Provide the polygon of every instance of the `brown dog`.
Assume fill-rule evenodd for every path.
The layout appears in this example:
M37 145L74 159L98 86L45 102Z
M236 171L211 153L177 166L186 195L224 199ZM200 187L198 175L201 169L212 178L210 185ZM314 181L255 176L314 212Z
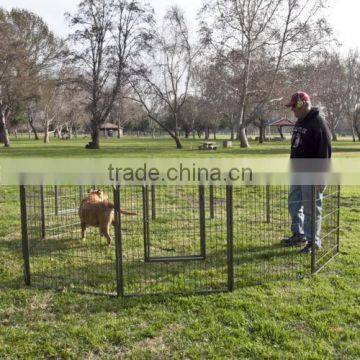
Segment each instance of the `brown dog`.
M110 225L114 223L114 204L109 201L107 195L102 190L98 189L94 190L90 190L88 196L82 200L79 209L79 215L81 223L81 231L82 239L85 239L86 227L99 227L100 235L106 237L108 245L110 245L112 240L110 236ZM137 215L137 214L120 209L120 213L127 215Z

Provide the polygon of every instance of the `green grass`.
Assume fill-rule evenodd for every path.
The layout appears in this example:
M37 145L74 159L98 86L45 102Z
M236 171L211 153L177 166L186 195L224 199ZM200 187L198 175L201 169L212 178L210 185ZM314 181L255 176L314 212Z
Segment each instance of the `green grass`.
M76 359L113 359L118 358L141 359L199 358L272 359L360 359L360 244L359 239L360 187L344 187L342 191L341 228L341 252L319 275L291 281L282 280L257 286L237 287L234 292L209 295L165 296L146 296L139 298L117 298L77 293L66 287L59 291L28 288L23 285L21 253L19 243L18 193L8 188L6 194L0 193L0 359L24 358L29 359L53 358ZM176 150L172 141L165 139L160 140L125 138L119 142L115 140L103 141L103 148L98 151L88 151L82 148L88 140L66 141L54 141L46 146L39 142L24 140L14 141L10 149L0 149L0 156L69 156L124 157L172 156L179 157L209 156L209 153L197 150L197 141L186 140L184 149ZM288 156L289 143L255 144L249 149L240 149L237 144L233 149L220 149L210 155L215 156ZM341 141L334 144L335 156L347 156L356 157L360 155L360 144L349 141ZM165 239L170 229L164 225L167 217L159 215L158 225L152 229L156 239ZM112 281L113 275L106 273L106 266L111 269L114 258L105 251L105 256L97 260L106 264L101 270L105 280ZM89 235L87 246L100 247L94 232ZM57 270L56 260L43 262L52 271ZM214 237L222 241L224 236L215 232ZM236 212L241 216L242 205L238 204ZM73 247L78 241L68 237ZM129 234L131 226L123 232ZM91 269L96 275L97 268ZM272 236L280 235L275 231ZM216 230L216 218L213 225Z
M0 242L0 287L0 358L106 358L154 358L158 359L181 358L258 358L355 359L360 358L360 273L358 264L360 260L359 225L360 188L344 188L342 196L341 227L341 251L337 258L324 270L316 276L292 281L269 282L259 286L237 288L234 292L210 295L144 297L131 299L111 298L87 294L79 294L65 288L59 292L25 287L22 283L21 268L22 262L19 252L19 245L13 241L20 235L16 226L16 202L1 203L2 215L7 214L8 222L2 223L2 234L7 234ZM8 191L7 198L16 192Z
M89 150L85 149L85 145L90 139L77 139L72 141L52 139L50 144L44 144L41 140L37 141L25 139L13 139L11 149L0 148L0 156L21 157L65 157L69 156L74 157L82 157L86 156L97 157L181 157L189 158L194 157L208 157L209 155L217 157L258 156L287 156L289 153L289 141L258 144L258 142L250 141L251 148L241 149L237 140L233 144L233 148L225 149L220 146L217 151L208 151L198 150L198 146L205 140L201 139L182 139L183 149L177 150L173 140L166 138L160 138L156 139L146 138L125 137L120 140L116 139L102 140L100 150ZM352 157L360 155L360 142L355 143L348 139L333 143L334 153L337 156L341 156ZM221 146L222 139L216 141Z

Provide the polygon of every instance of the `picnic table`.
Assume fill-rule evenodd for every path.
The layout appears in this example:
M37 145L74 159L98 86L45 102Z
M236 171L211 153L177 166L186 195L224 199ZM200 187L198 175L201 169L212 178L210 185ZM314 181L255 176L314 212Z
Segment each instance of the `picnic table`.
M217 143L213 142L203 142L202 145L199 146L199 150L217 150L217 145L218 147Z

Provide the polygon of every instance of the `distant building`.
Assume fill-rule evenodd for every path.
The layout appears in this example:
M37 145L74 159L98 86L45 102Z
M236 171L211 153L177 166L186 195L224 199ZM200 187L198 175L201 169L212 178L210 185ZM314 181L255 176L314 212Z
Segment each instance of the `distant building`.
M271 126L277 127L279 133L281 137L281 139L285 139L285 138L283 134L283 130L282 132L283 127L293 127L294 125L295 124L291 121L287 119L283 118L284 119L280 119L276 120L269 124Z
M285 126L289 127L290 125L290 127L294 126L294 123L290 120L283 118L285 119L279 119L271 123L270 126L284 127Z
M102 131L103 136L108 137L112 137L114 136L114 132L119 132L120 137L123 136L123 129L121 126L120 129L117 125L107 122L109 123L104 123L104 124L100 126L100 131Z

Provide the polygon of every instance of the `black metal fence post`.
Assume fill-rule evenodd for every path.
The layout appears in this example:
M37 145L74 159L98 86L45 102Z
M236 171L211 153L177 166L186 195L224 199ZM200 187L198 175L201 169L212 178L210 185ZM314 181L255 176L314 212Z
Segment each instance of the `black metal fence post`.
M58 187L56 184L54 187L54 199L55 215L57 216L59 214L58 197Z
M234 291L234 272L233 249L233 185L226 185L226 204L227 226L227 262L228 284L228 291Z
M114 199L115 215L115 243L116 261L117 295L120 296L124 296L124 283L123 270L122 257L123 259L122 252L122 235L121 228L120 195L120 186L118 185L114 187L113 195Z
M45 239L46 235L46 231L45 216L45 204L44 191L44 187L42 184L40 187L40 199L41 217L41 231L42 239Z
M316 250L315 239L319 212L317 206L318 194L316 187L308 185L308 203L304 203L309 229L309 242L313 239L311 256L300 257L296 251L284 250L284 256L273 256L273 247L268 245L277 243L289 221L285 188L270 187L270 197L266 192L266 185L257 187L235 187L230 184L219 188L214 185L215 213L214 221L209 219L207 185L197 184L187 188L177 187L156 187L157 221L151 222L151 184L131 187L115 186L101 186L114 204L114 247L104 249L98 231L91 232L86 242L80 244L80 232L79 219L74 206L79 198L80 186L58 186L58 217L54 212L54 186L20 187L22 250L25 284L43 287L60 287L70 285L76 290L122 296L169 292L198 292L233 291L236 287L302 275L319 272L339 248L340 187L330 186L324 197L322 238L324 246L321 251ZM265 198L270 198L271 224L265 224ZM37 261L37 254L49 256L49 262ZM85 265L83 271L75 271L81 260ZM136 217L126 217L126 210L131 210ZM4 203L0 190L0 207ZM42 235L47 237L47 241L41 241ZM50 265L53 270L47 272Z
M200 250L201 256L205 258L206 254L206 248L205 217L205 186L203 185L199 185L199 205L200 225Z
M270 185L266 185L266 222L269 223L271 222L271 217L270 198Z
M150 255L150 249L149 228L149 204L148 189L148 185L143 185L142 188L143 209L143 229L144 249L144 253L145 261L149 261Z
M210 202L209 200L210 206L210 219L214 219L214 187L213 185L209 185L210 199L209 198Z
M337 187L337 252L341 251L340 250L340 201L341 189L339 184Z
M29 250L28 231L27 220L26 197L26 190L24 185L20 185L20 202L21 220L22 242L22 249L24 264L24 280L26 285L31 285L30 270L30 254Z
M311 241L312 239L311 246L311 272L313 275L316 271L316 246L315 242L316 230L316 192L315 185L311 185L311 215L310 213L311 219Z
M155 185L151 185L151 203L152 219L153 221L156 220L156 202L155 189Z

